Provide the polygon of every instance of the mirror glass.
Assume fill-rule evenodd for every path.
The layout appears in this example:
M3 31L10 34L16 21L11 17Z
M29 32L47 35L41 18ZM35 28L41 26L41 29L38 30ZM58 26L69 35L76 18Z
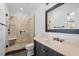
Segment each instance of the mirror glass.
M50 31L51 30L61 30L59 29L64 30L74 30L72 29L76 30L74 29L78 30L79 28L79 3L63 3L65 4L61 3L58 3L58 4L46 11L46 16L47 24L46 22L47 27L46 28L48 29L45 29ZM64 31L63 30L63 32L64 32Z

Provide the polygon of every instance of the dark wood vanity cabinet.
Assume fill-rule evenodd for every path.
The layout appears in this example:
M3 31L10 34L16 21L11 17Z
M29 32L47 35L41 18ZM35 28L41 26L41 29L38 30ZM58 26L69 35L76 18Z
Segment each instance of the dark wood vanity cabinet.
M57 52L58 51L53 50L50 48L34 40L34 55L37 56L62 56L64 55Z
M39 56L44 56L45 51L44 50L44 46L39 43L40 42L34 41L34 55Z

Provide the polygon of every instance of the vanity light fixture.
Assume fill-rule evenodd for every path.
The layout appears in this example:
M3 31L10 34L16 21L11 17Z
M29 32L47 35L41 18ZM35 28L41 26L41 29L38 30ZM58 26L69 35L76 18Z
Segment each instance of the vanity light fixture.
M75 14L75 12L73 12L69 15L72 16L76 15Z
M77 25L73 24L72 23L72 27L75 27Z
M24 8L20 8L21 12L23 9Z
M69 19L74 18L75 12L70 12L72 13L67 13L67 19Z

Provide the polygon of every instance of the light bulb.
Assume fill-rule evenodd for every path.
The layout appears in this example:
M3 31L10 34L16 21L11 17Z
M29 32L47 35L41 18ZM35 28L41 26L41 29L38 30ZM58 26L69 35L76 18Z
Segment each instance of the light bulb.
M20 8L20 10L23 10L23 8Z

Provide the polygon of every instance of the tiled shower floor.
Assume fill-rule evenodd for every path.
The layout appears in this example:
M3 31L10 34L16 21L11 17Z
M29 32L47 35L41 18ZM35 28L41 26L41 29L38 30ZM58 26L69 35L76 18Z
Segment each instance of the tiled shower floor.
M6 53L13 51L19 50L25 48L25 44L26 45L30 43L17 43L11 46L6 48Z
M26 52L25 45L30 43L17 43L14 45L6 48L6 55L9 56L26 56Z
M6 56L26 56L27 52L26 54L25 44L26 45L34 42L25 42L27 43L23 42L21 43L17 43L14 45L6 48Z

